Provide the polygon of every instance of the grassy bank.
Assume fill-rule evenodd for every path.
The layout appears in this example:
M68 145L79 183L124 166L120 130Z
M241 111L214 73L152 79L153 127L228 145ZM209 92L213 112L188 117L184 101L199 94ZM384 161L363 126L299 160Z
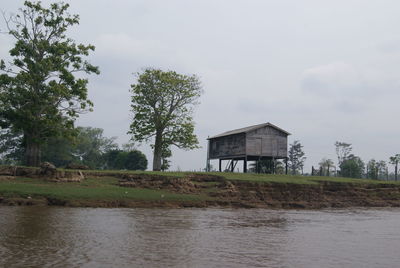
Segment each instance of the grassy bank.
M195 202L203 199L202 195L193 195L174 193L162 190L147 189L139 188L126 188L118 186L118 179L113 177L88 178L81 182L64 182L57 183L35 178L24 178L22 177L11 180L0 181L0 197L10 200L15 200L19 198L27 199L26 201L32 200L33 204L37 200L43 199L51 200L56 204L64 204L75 205L86 204L89 206L104 206L104 204L123 203L142 201L153 202Z
M143 174L156 175L170 177L185 177L191 174L208 174L222 177L228 180L235 181L248 181L253 182L276 183L305 184L318 184L322 182L330 182L364 184L396 184L400 185L400 182L364 179L359 179L339 177L310 176L271 174L242 173L220 172L209 172L205 173L187 172L163 172L145 171L147 172L139 171L126 171L104 170L93 170L89 171L83 171L90 176L99 176L97 175L106 176L117 176L121 174Z
M0 203L12 205L28 205L32 204L104 207L139 207L170 206L174 207L191 206L213 206L266 207L283 207L308 208L331 207L364 206L400 206L400 183L392 182L316 176L311 177L282 175L226 173L151 172L84 171L86 179L79 182L51 182L44 178L39 177L29 178L21 176L14 176L0 177Z

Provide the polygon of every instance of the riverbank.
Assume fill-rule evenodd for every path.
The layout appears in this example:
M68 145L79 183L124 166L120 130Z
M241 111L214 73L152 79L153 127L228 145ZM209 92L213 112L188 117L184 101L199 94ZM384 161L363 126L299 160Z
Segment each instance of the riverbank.
M314 176L310 177L283 175L224 173L153 172L99 171L78 171L60 170L55 177L40 176L37 169L23 168L25 172L18 171L11 174L0 174L0 205L51 205L77 207L209 207L213 206L224 207L293 208L308 208L312 209L332 207L336 208L355 207L400 207L400 183L392 182ZM59 178L61 173L66 179Z

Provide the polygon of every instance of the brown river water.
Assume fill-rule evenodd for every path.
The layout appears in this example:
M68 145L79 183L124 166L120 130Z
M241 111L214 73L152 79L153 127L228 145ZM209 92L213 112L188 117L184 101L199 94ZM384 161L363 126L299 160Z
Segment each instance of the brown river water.
M233 209L126 209L40 207L0 207L0 268L28 267L64 267L68 268L79 267L95 268L100 267L288 267L372 267L400 267L400 209L297 210Z

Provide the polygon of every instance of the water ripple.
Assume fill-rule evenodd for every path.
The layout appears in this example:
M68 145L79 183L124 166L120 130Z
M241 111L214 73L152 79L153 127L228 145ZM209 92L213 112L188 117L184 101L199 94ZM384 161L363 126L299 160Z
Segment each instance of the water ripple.
M398 227L400 220L400 209L355 209L310 211L251 209L102 209L80 208L24 207L0 207L0 267L72 267L96 268L104 267L295 267L397 267L400 260L398 249L400 238Z

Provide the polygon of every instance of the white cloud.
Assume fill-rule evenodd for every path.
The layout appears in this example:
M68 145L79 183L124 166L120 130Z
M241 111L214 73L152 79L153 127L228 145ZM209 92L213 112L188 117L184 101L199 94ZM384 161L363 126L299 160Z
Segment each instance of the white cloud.
M314 67L307 69L303 72L302 87L304 91L320 96L326 97L330 97L345 94L355 94L354 90L359 91L365 84L363 77L352 65L342 62L335 62L328 64Z
M354 65L342 62L335 62L330 64L322 65L310 68L304 71L301 83L301 86L304 93L324 99L329 102L334 101L344 108L349 104L354 104L355 106L366 105L379 99L397 94L400 80L398 76L392 76L385 74L383 70L373 68L369 66L358 67Z
M97 53L116 59L129 59L146 58L150 57L151 58L157 57L158 54L163 54L168 51L161 45L160 41L152 40L143 40L137 39L125 33L107 33L99 36L95 41Z

